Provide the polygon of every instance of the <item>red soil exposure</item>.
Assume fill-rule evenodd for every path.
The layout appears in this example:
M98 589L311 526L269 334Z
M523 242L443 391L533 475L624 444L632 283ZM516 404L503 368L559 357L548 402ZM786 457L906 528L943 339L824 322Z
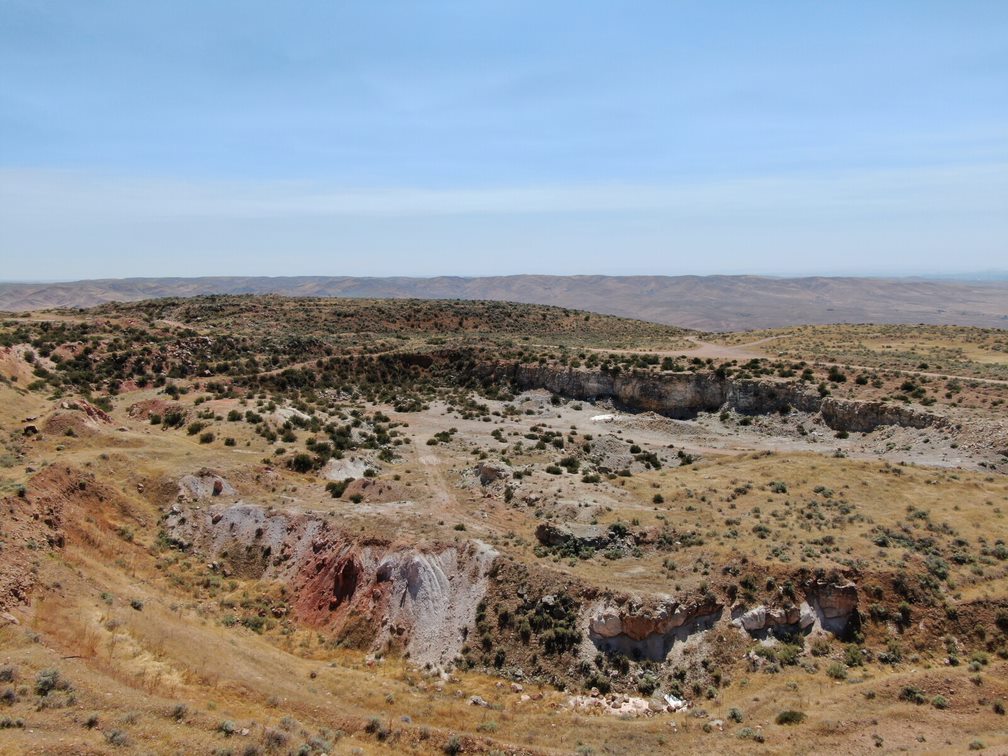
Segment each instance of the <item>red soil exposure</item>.
M391 645L402 647L414 658L442 664L456 657L486 589L486 573L497 553L476 541L463 546L434 544L419 546L356 538L332 529L324 519L296 512L283 512L239 503L196 510L174 506L165 520L166 533L175 545L226 561L226 567L241 575L283 582L292 597L291 611L301 622L330 632L345 645L383 650Z
M22 493L4 498L0 506L2 513L2 549L0 553L0 608L26 602L35 583L34 569L46 551L63 547L67 535L83 534L82 528L97 526L104 521L104 511L109 503L120 499L116 492L97 482L94 476L66 465L55 465L42 470L29 480ZM120 510L125 511L124 503L120 501Z
M143 420L148 420L153 415L158 415L163 417L168 411L172 410L181 411L186 418L189 412L182 405L177 402L158 399L148 399L133 404L129 406L127 412L131 418Z

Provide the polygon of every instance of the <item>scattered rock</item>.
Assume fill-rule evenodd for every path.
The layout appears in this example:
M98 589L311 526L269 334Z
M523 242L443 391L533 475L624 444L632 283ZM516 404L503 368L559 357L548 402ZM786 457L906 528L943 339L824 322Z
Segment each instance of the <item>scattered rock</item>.
M477 465L475 471L481 484L486 486L498 481L509 479L511 476L511 468L502 461L486 460Z
M188 500L197 501L225 495L230 496L236 495L236 491L228 481L212 470L204 468L195 474L181 477L178 482L178 496L180 501Z
M609 545L612 539L611 533L606 529L600 526L574 524L566 525L560 525L552 523L541 523L536 529L535 535L538 541L545 546L555 547L565 545L570 545L576 548L588 547L594 549L600 549Z

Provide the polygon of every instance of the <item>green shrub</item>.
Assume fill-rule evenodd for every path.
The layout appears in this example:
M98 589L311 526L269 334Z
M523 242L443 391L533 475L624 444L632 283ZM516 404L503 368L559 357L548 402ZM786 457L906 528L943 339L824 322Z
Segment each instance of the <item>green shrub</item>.
M61 674L58 670L50 668L40 671L36 677L35 690L37 695L44 697L54 690L71 690L72 686Z
M779 713L775 720L778 725L795 725L800 724L805 720L806 716L804 712L793 710L786 710Z
M347 487L355 479L351 478L347 478L341 481L331 481L326 484L326 489L333 498L341 498Z
M290 468L296 472L302 473L306 473L310 471L314 468L315 464L314 458L306 453L302 452L295 455L291 460L289 464Z
M828 667L826 672L829 677L838 680L844 680L848 677L847 667L843 664L839 662L835 662Z
M113 729L104 733L104 737L109 744L118 747L125 747L130 745L130 740L127 734L123 731L119 729Z
M914 686L904 686L901 690L899 696L899 700L916 704L921 705L927 702L926 697L922 690Z

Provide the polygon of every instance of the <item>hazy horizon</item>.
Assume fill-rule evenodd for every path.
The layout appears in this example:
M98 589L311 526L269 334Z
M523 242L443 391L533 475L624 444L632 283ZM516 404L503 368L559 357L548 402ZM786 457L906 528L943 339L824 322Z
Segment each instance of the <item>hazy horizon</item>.
M0 284L13 284L38 285L82 283L98 281L157 280L171 279L190 280L226 278L273 278L277 279L328 278L390 279L397 278L423 280L446 278L470 279L513 278L533 276L581 278L595 277L618 278L670 278L693 277L703 278L728 277L747 277L784 280L818 278L851 278L880 279L898 281L939 281L978 283L1008 281L1008 270L993 269L985 271L972 271L960 273L927 273L896 275L876 275L852 273L822 273L805 275L737 273L683 274L678 275L656 274L652 276L643 274L571 273L558 274L544 273L540 274L526 273L500 274L489 273L469 276L450 273L435 274L424 276L399 275L395 276L342 276L337 274L265 275L247 275L237 272L227 275L184 276L174 275L115 276L83 278L79 279L55 278L20 279L0 278Z

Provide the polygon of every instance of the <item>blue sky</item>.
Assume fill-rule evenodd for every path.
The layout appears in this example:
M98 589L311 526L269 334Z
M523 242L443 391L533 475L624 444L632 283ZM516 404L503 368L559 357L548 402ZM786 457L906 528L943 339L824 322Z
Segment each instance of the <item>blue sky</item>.
M520 2L63 2L0 0L0 279L46 279L146 275L284 274L408 275L540 273L873 273L901 275L1008 269L1008 3L998 2Z

